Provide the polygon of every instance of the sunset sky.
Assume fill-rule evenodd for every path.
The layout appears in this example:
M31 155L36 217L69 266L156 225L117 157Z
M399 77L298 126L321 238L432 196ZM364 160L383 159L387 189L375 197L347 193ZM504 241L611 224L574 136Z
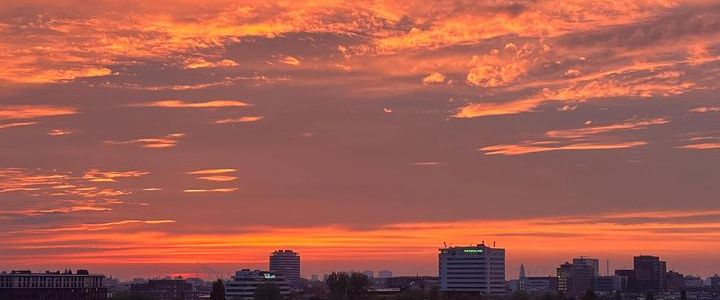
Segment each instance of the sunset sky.
M391 270L398 274L437 274L437 249L443 245L464 245L486 241L507 249L508 278L514 278L522 261L531 275L550 275L558 264L581 255L609 259L612 269L632 266L632 255L653 254L668 260L668 269L705 276L720 272L720 56L720 2L713 0L627 0L349 1L303 1L93 0L22 0L0 4L0 270L85 268L123 278L197 273L203 265L226 274L240 268L266 268L268 253L286 247L302 253L304 276L338 270Z

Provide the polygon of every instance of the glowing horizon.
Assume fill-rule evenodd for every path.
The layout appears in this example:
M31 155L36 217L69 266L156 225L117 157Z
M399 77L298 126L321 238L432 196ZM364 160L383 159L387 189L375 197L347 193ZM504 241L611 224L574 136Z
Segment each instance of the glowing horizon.
M552 273L553 267L580 254L613 260L620 269L639 253L659 255L668 261L669 268L690 274L710 275L720 271L720 260L712 257L720 242L720 207L716 189L720 156L720 5L710 0L535 1L505 0L472 2L374 1L298 1L173 0L166 2L103 0L91 6L79 0L32 0L0 6L0 182L0 268L93 268L122 276L193 273L198 262L224 269L262 266L271 251L286 247L302 253L304 276L336 270L389 269L399 274L434 274L436 251L443 242L461 244L495 241L508 250L508 278L523 261L531 272Z

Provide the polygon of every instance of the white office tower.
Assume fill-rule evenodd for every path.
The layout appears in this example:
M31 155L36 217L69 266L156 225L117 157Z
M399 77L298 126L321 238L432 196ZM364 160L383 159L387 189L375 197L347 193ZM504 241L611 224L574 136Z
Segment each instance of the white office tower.
M299 254L294 252L291 250L277 250L270 255L269 262L269 271L279 275L283 275L293 287L297 286L300 276L300 258Z
M500 248L487 247L484 243L476 246L460 247L451 247L439 249L439 274L441 291L450 292L478 292L486 294L505 294L505 250Z
M284 276L264 271L244 269L240 271L237 271L232 280L225 283L225 287L227 299L236 300L254 300L256 289L262 285L271 283L279 289L281 295L286 298L290 296L290 285Z

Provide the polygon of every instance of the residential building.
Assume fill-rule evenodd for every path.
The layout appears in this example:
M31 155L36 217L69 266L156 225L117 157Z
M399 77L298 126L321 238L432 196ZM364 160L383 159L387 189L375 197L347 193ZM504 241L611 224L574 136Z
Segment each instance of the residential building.
M483 243L475 246L459 247L450 247L439 249L439 268L440 290L448 292L477 292L487 294L505 294L505 249L497 248L487 246Z
M666 288L665 282L666 270L666 262L660 260L658 256L653 256L643 255L634 257L634 268L638 293L639 292L643 293L648 292L655 292L664 291Z
M141 283L131 284L129 291L132 295L143 296L155 300L195 300L199 299L199 292L195 290L192 284L180 278L174 279L151 279L146 283Z
M104 284L105 275L95 274L91 274L86 270L79 270L74 274L68 270L62 273L58 272L32 273L31 271L13 271L9 273L0 273L0 300L35 299L89 300L99 300L107 298L107 290Z
M667 290L673 292L679 292L685 290L685 282L684 275L680 273L673 271L668 271L665 277L666 287Z
M286 278L282 275L270 272L255 270L244 269L240 271L237 271L232 280L225 283L226 295L228 299L235 300L253 300L254 298L255 292L258 287L265 284L274 284L279 290L281 295L283 295L286 299L290 294L290 285Z
M270 255L269 262L269 271L275 274L284 276L292 287L296 287L300 278L300 270L301 266L299 254L291 250L277 250Z

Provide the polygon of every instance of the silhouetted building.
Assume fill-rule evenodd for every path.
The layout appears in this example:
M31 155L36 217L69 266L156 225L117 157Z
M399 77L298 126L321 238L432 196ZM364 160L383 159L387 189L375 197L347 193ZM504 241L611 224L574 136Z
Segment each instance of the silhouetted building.
M599 294L607 294L612 293L618 291L622 292L626 286L626 279L624 276L614 275L608 276L599 276L595 278L595 286L594 291Z
M129 291L132 295L144 296L154 300L195 300L199 299L199 293L194 288L192 284L182 279L152 279L145 283L131 284Z
M478 292L486 294L505 294L505 249L489 247L483 244L479 244L475 246L459 247L452 247L439 249L439 268L440 290L448 292Z
M558 290L558 278L551 276L543 276L539 277L529 276L524 278L521 282L521 290L523 290L529 294L543 294L551 292L554 292Z
M684 277L684 286L687 287L695 288L702 287L704 286L704 282L702 278L694 276L688 275Z
M388 278L393 277L393 273L391 271L387 270L380 270L378 273L378 278Z
M626 286L624 288L625 291L632 292L636 292L638 291L635 273L635 270L616 270L614 274L625 277Z
M580 258L574 258L573 260L573 264L582 264L591 266L593 270L593 276L597 277L597 276L601 275L599 273L599 261L598 259L581 256Z
M719 274L715 274L714 276L710 278L710 286L715 289L716 289L720 288L720 276L717 275Z
M685 287L684 275L680 273L672 271L668 271L665 278L666 286L667 291L676 292L684 291Z
M593 267L587 264L572 264L567 262L557 268L558 287L558 291L562 292L572 297L575 297L583 295L589 290L594 290L594 279L595 279Z
M97 274L91 274L86 270L79 270L74 274L69 270L62 273L58 272L33 273L30 271L13 271L10 273L0 273L0 300L35 299L89 300L95 300L106 299L107 295L107 291L103 284L105 276Z
M232 280L225 283L226 295L228 299L235 300L253 300L254 298L255 290L260 286L266 284L274 284L279 290L281 295L283 295L286 299L290 294L290 285L286 278L282 275L264 271L244 269L240 271L237 271Z
M375 272L371 270L366 270L361 273L366 276L370 279L376 278L375 277Z
M656 256L650 256L644 255L634 257L634 268L637 287L637 291L643 293L664 291L665 289L666 262L662 261Z
M301 264L299 255L291 250L277 250L270 255L269 264L269 271L278 275L283 275L292 286L296 286L298 284L300 276L300 270Z

